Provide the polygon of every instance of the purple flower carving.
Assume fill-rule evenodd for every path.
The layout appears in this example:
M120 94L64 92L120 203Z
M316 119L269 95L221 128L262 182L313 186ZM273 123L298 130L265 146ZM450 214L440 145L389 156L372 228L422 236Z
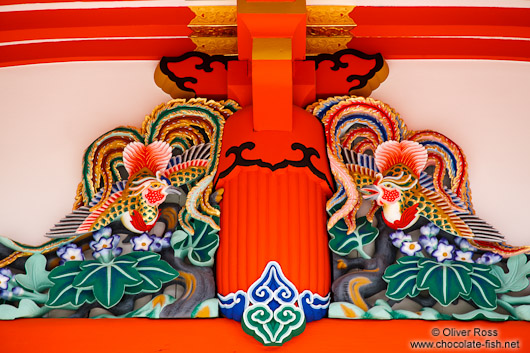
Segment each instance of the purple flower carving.
M102 237L107 238L111 237L112 235L112 229L109 227L104 227L106 228L102 228L97 231L93 233L93 237L95 241L99 241Z
M455 242L462 251L466 252L473 251L471 252L477 251L477 249L471 245L467 239L459 237L455 237Z
M437 248L432 254L432 256L436 257L437 261L440 262L453 259L453 254L454 246L452 245L444 244L446 243L440 241Z
M474 253L471 251L467 251L456 250L455 260L465 262L473 263L472 257Z
M432 223L430 223L426 225L421 227L420 230L421 235L423 235L427 237L432 237L436 236L439 232L440 230L437 226Z
M75 244L71 243L61 247L57 250L57 254L61 259L61 263L63 263L67 261L82 261L84 260L84 256L81 248L80 248Z
M402 245L404 241L410 241L412 240L411 236L406 234L402 231L397 231L393 233L392 233L389 235L391 240L392 240L392 244L396 247L400 248Z
M0 269L0 289L5 290L9 289L8 288L9 280L10 282L13 277L13 276L12 272L8 269L7 268L4 268Z
M419 242L424 249L431 255L434 250L436 250L438 245L438 241L436 237L429 237L425 235L421 235L419 238Z
M157 238L159 237L153 237L153 242L150 246L149 250L156 252L158 252L163 251L161 250L170 246L170 241L171 237Z
M155 240L155 237L150 235L146 233L143 233L142 235L134 237L131 239L133 246L133 250L136 251L146 251L150 250L151 243L152 245Z
M501 261L502 260L502 256L501 255L489 252L485 252L481 257L476 260L476 263L481 264L488 265L492 265L497 263Z
M401 248L400 246L400 251L404 254L409 256L413 256L415 255L422 250L422 249L421 245L417 242L403 241Z
M97 239L88 243L93 251L93 256L98 259L100 256L105 255L105 257L110 256L111 253L114 257L122 253L122 248L117 247L120 241L120 236L114 235L107 236L107 232L102 234L98 234L93 238ZM100 231L96 232L99 233Z

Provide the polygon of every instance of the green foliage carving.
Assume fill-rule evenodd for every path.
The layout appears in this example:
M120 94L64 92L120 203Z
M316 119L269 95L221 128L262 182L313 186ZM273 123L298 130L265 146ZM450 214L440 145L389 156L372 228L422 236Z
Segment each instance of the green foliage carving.
M219 244L218 230L213 229L210 225L197 219L192 219L193 224L194 234L191 234L183 230L178 230L174 232L171 241L171 245L175 252L175 256L183 259L187 256L192 264L198 266L212 266L214 262L214 256ZM218 218L214 220L218 223Z
M519 254L508 259L507 263L508 273L504 273L503 269L498 266L494 266L492 270L493 274L499 279L501 286L495 290L497 293L516 292L523 290L529 286L529 281L527 277L530 275L530 262L527 262L527 256L523 254Z
M80 266L85 261L68 261L63 265L57 267L51 271L49 278L55 284L51 288L48 294L49 298L46 304L48 307L55 308L76 308L85 303L91 303L95 301L95 298L92 292L87 290L77 288L73 286L74 279L78 276L81 271Z
M18 284L28 290L40 292L49 288L54 284L48 279L49 273L50 272L45 269L46 265L46 259L44 255L40 254L35 254L28 258L25 264L26 274L19 274L15 276L15 279Z
M492 269L499 266L490 266L475 264L473 266L473 271L470 275L472 283L472 289L469 294L464 296L466 299L471 300L479 307L483 309L495 309L497 306L497 296L496 291L501 285L499 279L492 273Z
M383 278L388 284L386 295L391 299L400 300L407 296L412 297L417 296L420 290L425 290L443 306L447 306L460 297L473 301L480 309L495 309L497 305L497 298L496 291L502 284L492 272L492 268L497 267L454 261L446 261L441 263L434 260L411 256L407 256L398 260L396 264L389 266L386 270Z
M95 260L84 261L80 266L81 270L79 274L73 280L72 285L76 288L88 290L92 290L97 301L105 308L109 308L117 304L122 298L125 292L125 287L141 284L142 280L138 272L134 267L135 263L133 259L118 258L106 263Z
M133 252L121 257L124 258L130 257L137 262L135 269L139 274L143 281L136 285L125 288L125 294L136 294L141 292L148 293L156 292L162 288L163 283L169 282L177 277L180 274L166 262L160 259L160 255L152 252Z
M243 330L248 334L254 337L263 344L269 346L279 346L303 332L305 328L305 318L301 309L293 305L285 304L273 312L267 305L261 304L255 304L246 309L243 315L242 324Z
M441 305L446 306L450 304L461 295L469 294L472 285L470 275L473 269L471 265L467 263L458 262L450 262L448 261L440 263L436 261L428 259L420 259L419 263L420 271L418 272L417 285L418 289L423 290L429 290L429 292Z
M452 314L453 318L464 321L482 320L497 321L507 321L510 317L509 315L501 314L493 311L482 309L478 309L467 313L461 314Z
M34 301L27 299L22 299L19 303L17 307L11 305L5 304L0 305L0 320L13 320L17 318L28 318L37 317L41 316L51 309L44 307L39 307Z
M363 251L363 247L371 243L375 240L379 233L378 229L372 226L372 224L364 217L357 219L357 226L353 233L348 235L346 223L342 220L336 223L329 231L331 239L329 242L330 249L337 254L342 256L346 256L354 250L357 250L362 257L368 259L371 257Z
M397 264L392 265L387 268L383 277L383 278L388 284L386 296L395 300L401 300L407 296L414 297L418 295L420 291L416 285L416 280L419 270L417 257L405 257L398 259Z
M160 259L160 255L152 252L132 252L132 253L105 261L96 260L80 261L69 261L51 271L50 278L54 285L50 290L47 305L51 307L72 307L76 308L85 303L90 303L96 300L105 308L113 307L122 299L125 294L134 294L142 292L156 292L161 288L163 283L169 282L178 276L178 272L171 267L168 263Z

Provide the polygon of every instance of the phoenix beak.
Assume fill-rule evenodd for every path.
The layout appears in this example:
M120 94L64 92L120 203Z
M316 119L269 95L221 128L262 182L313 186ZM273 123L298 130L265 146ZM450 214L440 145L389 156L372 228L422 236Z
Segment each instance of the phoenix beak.
M363 198L366 199L370 200L374 200L379 196L380 192L379 188L377 186L373 185L369 185L360 189L360 191L363 195Z
M166 190L166 191L167 194L171 194L182 195L183 193L181 189L173 186L169 186Z

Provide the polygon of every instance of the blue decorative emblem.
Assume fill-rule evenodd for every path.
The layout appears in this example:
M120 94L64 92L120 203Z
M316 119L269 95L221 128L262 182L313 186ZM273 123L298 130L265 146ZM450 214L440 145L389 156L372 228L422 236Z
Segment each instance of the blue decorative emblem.
M326 316L330 301L330 294L324 297L305 289L301 294L292 282L284 275L280 265L276 261L271 261L266 266L261 276L249 287L247 293L240 289L235 293L230 293L225 296L218 294L220 302L220 309L224 316L242 322L243 330L266 345L280 345L304 331L306 322L318 320Z
M275 261L271 261L267 265L261 277L249 287L248 291L249 299L252 304L265 304L273 311L274 311L283 304L294 304L298 298L298 292L296 288L284 275L279 264Z

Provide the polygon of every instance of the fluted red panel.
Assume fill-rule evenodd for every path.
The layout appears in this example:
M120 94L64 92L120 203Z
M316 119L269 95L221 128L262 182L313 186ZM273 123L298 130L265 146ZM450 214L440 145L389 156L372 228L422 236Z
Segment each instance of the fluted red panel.
M332 192L331 187L332 181L325 146L323 127L313 115L297 107L293 108L293 131L253 131L252 107L247 107L230 117L225 126L218 172L216 179L216 188L225 188L221 204L221 218L220 243L216 261L218 293L225 295L241 290L247 291L249 286L259 278L270 261L278 262L287 278L294 283L300 292L307 289L324 296L330 292L331 275L325 205Z
M218 283L218 292L224 295L241 289L246 291L250 285L259 278L268 262L277 261L288 279L296 285L300 292L307 289L325 296L329 292L330 280L330 267L329 254L327 249L328 237L326 229L325 193L319 180L304 169L290 167L273 172L267 168L253 167L238 167L223 184L224 192L221 210L220 244L217 257Z

